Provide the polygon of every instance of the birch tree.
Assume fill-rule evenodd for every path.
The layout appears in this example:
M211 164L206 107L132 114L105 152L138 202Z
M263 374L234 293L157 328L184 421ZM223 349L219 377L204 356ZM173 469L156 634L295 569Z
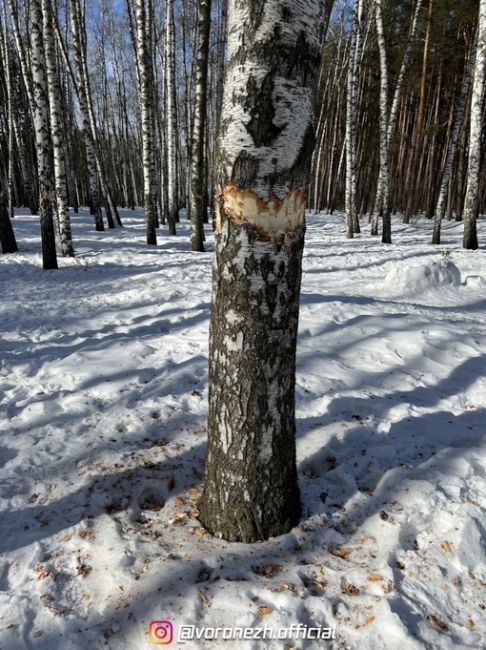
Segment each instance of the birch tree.
M42 0L43 24L43 36L45 53L49 108L49 120L51 133L53 154L56 206L58 225L62 255L70 257L74 257L67 191L67 179L65 159L65 147L60 98L61 93L58 81L56 46L51 0Z
M167 219L171 235L176 233L176 223L178 219L178 200L177 145L177 103L176 90L175 51L175 33L173 9L173 0L166 0L166 29L165 52L166 112L166 134L167 168L168 210Z
M90 113L89 109L90 95L88 73L86 61L86 36L83 26L81 11L78 0L68 0L71 12L71 27L77 74L77 81L73 76L73 81L76 81L76 88L82 121L88 171L90 198L90 209L94 218L96 231L104 231L104 226L98 185L97 158L96 146L91 129Z
M53 194L54 184L51 171L51 145L49 123L49 106L43 34L43 17L41 0L31 0L30 43L30 50L33 85L33 111L39 184L39 211L41 230L43 269L58 269L57 260L53 214Z
M374 0L375 17L380 61L380 166L377 195L382 198L375 206L372 222L372 233L376 235L378 219L380 212L383 220L383 230L382 239L383 243L391 243L391 215L389 201L389 138L388 134L389 114L389 87L387 53L384 32L382 9L382 0Z
M157 221L156 176L154 143L155 135L155 99L154 74L152 54L152 42L153 26L151 22L152 14L152 0L135 0L136 44L141 122L143 158L144 193L144 200L146 220L146 231L147 245L157 245L156 229Z
M347 86L346 113L346 208L347 237L352 239L355 233L359 233L360 229L356 195L357 183L357 132L357 106L359 77L362 53L362 42L363 0L356 0L353 13L351 46L349 56Z
M203 225L207 211L206 194L206 172L204 142L207 108L208 63L211 9L211 0L197 0L197 40L195 94L193 122L192 127L192 137L189 186L190 186L190 199L189 204L191 227L191 246L193 251L204 251L204 229Z
M463 244L464 248L474 250L478 249L477 221L480 180L481 148L483 102L485 86L486 62L486 0L480 0L477 44L471 105L471 116L469 150L469 160L467 178L467 185L464 212L464 237Z
M315 88L321 50L319 41L324 4L321 0L294 1L283 4L278 0L229 0L227 7L228 58L220 132L219 163L219 186L216 220L216 252L214 264L210 341L209 441L202 509L202 522L215 535L231 541L251 542L286 533L298 522L300 510L295 453L295 360L307 189L314 138Z
M24 117L33 131L33 119L34 93L31 66L29 64L27 55L28 43L28 37L23 38L20 27L19 14L19 8L16 0L8 0L8 5L11 17L12 28L16 51L20 67L22 79L27 97L27 113ZM35 163L32 159L27 140L22 134L21 130L15 118L12 123L22 171L22 178L25 184L28 197L28 203L32 214L38 214L38 192L37 171Z

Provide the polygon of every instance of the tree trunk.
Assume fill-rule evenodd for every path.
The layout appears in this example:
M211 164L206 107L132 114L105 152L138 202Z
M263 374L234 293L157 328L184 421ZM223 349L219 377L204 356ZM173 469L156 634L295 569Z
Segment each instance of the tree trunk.
M461 93L458 104L455 111L453 128L447 149L446 159L437 204L435 211L433 235L432 244L439 245L441 241L441 230L442 220L445 212L449 186L460 133L463 125L466 105L470 90L472 73L472 62L474 61L477 42L475 42L470 58L465 70L461 88Z
M46 66L48 90L50 124L53 152L56 205L62 255L70 257L74 257L67 191L67 178L65 160L65 146L60 101L60 90L59 86L53 22L52 9L50 0L42 0L43 21L43 32Z
M33 109L39 182L39 205L41 232L43 263L43 269L58 269L55 241L52 194L54 185L51 172L52 155L49 125L49 110L45 58L42 27L43 19L41 0L31 0L30 42L31 46L31 58L34 95L34 104Z
M18 249L11 221L8 212L7 194L2 185L1 178L0 180L0 244L2 249L2 253L6 254L15 253Z
M193 251L204 252L204 218L207 213L206 173L204 141L206 118L209 42L211 16L211 0L198 0L197 7L198 11L197 20L198 24L197 28L198 42L196 61L195 101L193 118L190 172L190 199L189 204L191 227L191 247Z
M104 227L98 183L96 146L92 136L88 104L89 100L87 88L85 57L85 45L86 35L82 26L81 11L77 0L69 0L71 12L71 24L77 74L77 82L76 87L82 121L88 171L90 210L94 218L96 231L100 232L104 231Z
M363 0L357 0L353 14L353 29L349 56L347 90L346 135L346 211L347 237L351 239L360 229L357 208L357 128L357 110L359 74L361 65L362 45Z
M279 0L228 0L228 60L220 134L218 199L210 342L209 442L201 521L215 535L231 541L254 542L288 532L298 522L300 511L295 452L295 364L302 254L304 242L306 194L314 137L314 103L320 53L321 20L324 14L322 0L290 1L283 7Z
M463 244L464 248L474 250L478 248L477 222L477 215L479 207L480 168L481 158L481 141L482 119L486 66L486 0L480 0L479 12L478 37L474 74L473 90L471 104L471 118L469 148L469 158L467 180L467 186L463 219L464 219L464 239Z
M12 65L10 47L7 25L6 8L5 3L3 6L3 15L0 19L0 34L3 30L3 37L0 41L0 52L2 56L4 64L4 76L6 96L7 128L8 132L7 143L7 155L8 159L7 170L7 190L6 195L7 211L9 219L14 219L14 187L15 183L14 170L15 139L14 128L13 86L12 81ZM4 208L0 205L0 209Z
M136 26L136 38L139 93L141 120L143 159L144 191L144 199L146 222L146 240L149 245L157 245L156 225L158 220L155 185L156 179L154 148L155 127L154 120L155 116L154 95L154 75L151 44L152 27L150 23L151 15L151 3L144 0L136 0L135 4Z
M382 13L382 0L374 0L375 4L375 14L380 60L380 166L377 196L374 211L372 229L375 234L378 220L378 216L381 212L383 223L383 228L382 239L383 243L391 243L391 215L389 201L389 186L390 182L389 173L389 145L388 132L389 114L388 110L389 92L387 56Z
M177 152L177 108L175 66L175 33L173 11L173 0L167 0L166 9L166 41L165 45L166 79L166 92L167 162L168 206L168 214L167 219L169 226L170 234L176 234L176 223L178 220L178 205L179 199L178 195Z

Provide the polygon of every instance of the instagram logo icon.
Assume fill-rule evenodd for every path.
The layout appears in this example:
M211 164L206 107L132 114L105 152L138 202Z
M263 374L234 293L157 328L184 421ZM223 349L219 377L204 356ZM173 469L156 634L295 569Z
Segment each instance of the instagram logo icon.
M148 634L148 640L153 645L168 645L172 643L174 635L173 624L167 620L154 620L149 623Z

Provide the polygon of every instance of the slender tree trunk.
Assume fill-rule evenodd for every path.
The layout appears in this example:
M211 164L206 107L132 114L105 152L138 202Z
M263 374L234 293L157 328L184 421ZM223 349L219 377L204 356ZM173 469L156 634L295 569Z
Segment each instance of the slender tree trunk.
M356 132L357 126L357 109L359 74L361 65L362 45L363 0L356 0L353 16L353 29L349 56L348 73L346 127L346 211L347 237L352 238L360 229L357 208L357 136Z
M38 184L36 179L37 171L34 164L29 166L31 154L25 138L22 137L22 134L16 119L13 124L17 146L22 167L24 183L26 184L25 192L27 196L27 201L32 214L37 214L39 210L38 201ZM12 20L12 26L15 45L24 84L28 100L29 114L28 118L33 117L32 112L34 104L34 91L31 70L27 58L26 48L20 32L17 0L8 0L8 4Z
M33 109L39 181L39 206L42 244L43 269L58 269L57 261L53 215L53 192L54 184L51 171L51 145L49 123L49 108L44 47L42 30L43 18L41 0L31 0L30 38L34 101Z
M477 48L477 41L474 46L465 70L461 88L461 94L455 112L451 137L450 137L447 149L446 158L438 199L435 211L433 236L432 243L439 246L441 240L441 227L446 208L446 203L448 196L448 191L460 133L464 122L464 117L467 101L470 91L472 75L472 64L475 58L475 52Z
M295 454L295 362L302 255L304 242L306 193L314 138L314 104L320 54L320 23L324 15L322 0L287 2L283 11L280 0L228 0L228 58L220 136L219 162L220 180L217 209L216 238L210 341L209 443L202 511L202 523L217 536L233 541L253 542L286 533L298 522L300 511Z
M6 8L4 3L3 8L3 15L0 20L0 31L3 31L3 38L0 43L0 51L3 55L5 78L7 120L8 137L7 138L7 155L8 159L7 172L7 190L6 195L7 211L9 219L14 219L14 186L15 184L14 171L15 139L14 128L14 113L13 98L12 75L12 65L10 47L7 25Z
M74 257L67 191L67 178L65 160L65 146L60 101L61 94L58 79L58 74L56 56L56 45L51 4L51 0L42 0L43 22L43 32L48 90L50 126L53 151L56 205L62 255Z
M178 219L178 208L179 198L178 194L177 151L177 109L175 63L175 34L173 10L173 0L167 0L166 7L166 46L165 51L166 73L165 77L166 83L166 115L167 139L166 143L167 153L168 211L167 221L169 226L170 234L176 234L176 223Z
M483 104L485 85L486 61L486 0L480 0L478 30L478 39L474 72L474 78L471 105L471 118L469 148L469 157L466 194L464 212L464 239L463 244L464 248L474 250L478 248L477 219L479 204L480 171L481 157L481 139Z
M417 35L419 23L419 17L424 5L425 0L417 0L409 35L406 45L401 65L395 86L395 90L390 111L388 127L388 139L390 143L394 133L398 116L398 112L405 76L410 62L413 46Z
M403 220L405 224L409 223L417 207L417 201L416 197L420 175L416 172L422 157L422 148L418 145L424 136L426 89L427 87L429 55L432 29L432 18L433 14L434 0L428 0L427 22L422 63L422 70L419 95L419 103L417 119L412 146L412 153L410 169L411 177L408 187L408 200Z
M146 233L147 245L157 245L156 225L158 220L157 215L156 193L155 189L156 175L154 149L155 126L154 121L155 116L154 95L154 75L151 42L152 28L150 20L152 14L151 7L151 0L136 0L135 4L136 24L136 41L141 122L143 158L144 192L144 200L146 220Z
M198 0L197 7L197 33L198 37L196 63L195 99L192 132L191 158L190 165L190 199L189 203L191 227L191 246L193 251L204 251L204 229L203 225L207 211L206 172L204 144L204 138L206 119L209 42L211 15L211 0Z
M456 222L461 222L463 219L464 197L465 173L467 135L467 129L465 125L462 131L459 149L459 158L457 176L456 206Z
M71 12L71 25L75 55L77 75L77 80L76 87L80 109L86 153L90 199L90 210L94 218L96 231L100 232L105 230L104 226L98 185L98 181L96 153L96 146L92 136L88 104L89 100L87 92L87 86L85 77L86 69L84 58L85 49L84 44L86 36L82 27L81 13L78 0L69 0Z
M15 253L18 249L15 236L13 229L11 220L8 213L7 193L5 191L0 177L0 244L2 249L2 253L6 254Z
M389 171L389 143L388 134L389 112L388 106L389 96L388 69L387 56L382 13L382 0L374 0L375 4L375 16L378 40L378 44L380 59L380 167L377 197L381 197L381 201L377 201L375 205L372 226L373 233L376 229L379 214L381 213L383 222L383 230L382 239L383 243L391 243L391 214L389 202L389 188L390 184Z

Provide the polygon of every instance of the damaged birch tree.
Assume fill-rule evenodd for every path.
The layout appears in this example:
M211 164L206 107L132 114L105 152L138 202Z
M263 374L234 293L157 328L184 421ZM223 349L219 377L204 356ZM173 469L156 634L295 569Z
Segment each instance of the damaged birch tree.
M300 502L297 478L295 443L295 362L302 260L304 243L306 196L314 137L315 82L319 66L324 0L228 0L228 56L219 144L219 190L216 202L216 250L213 272L213 288L210 341L208 452L201 518L204 525L215 535L227 540L251 543L286 533L299 522Z

